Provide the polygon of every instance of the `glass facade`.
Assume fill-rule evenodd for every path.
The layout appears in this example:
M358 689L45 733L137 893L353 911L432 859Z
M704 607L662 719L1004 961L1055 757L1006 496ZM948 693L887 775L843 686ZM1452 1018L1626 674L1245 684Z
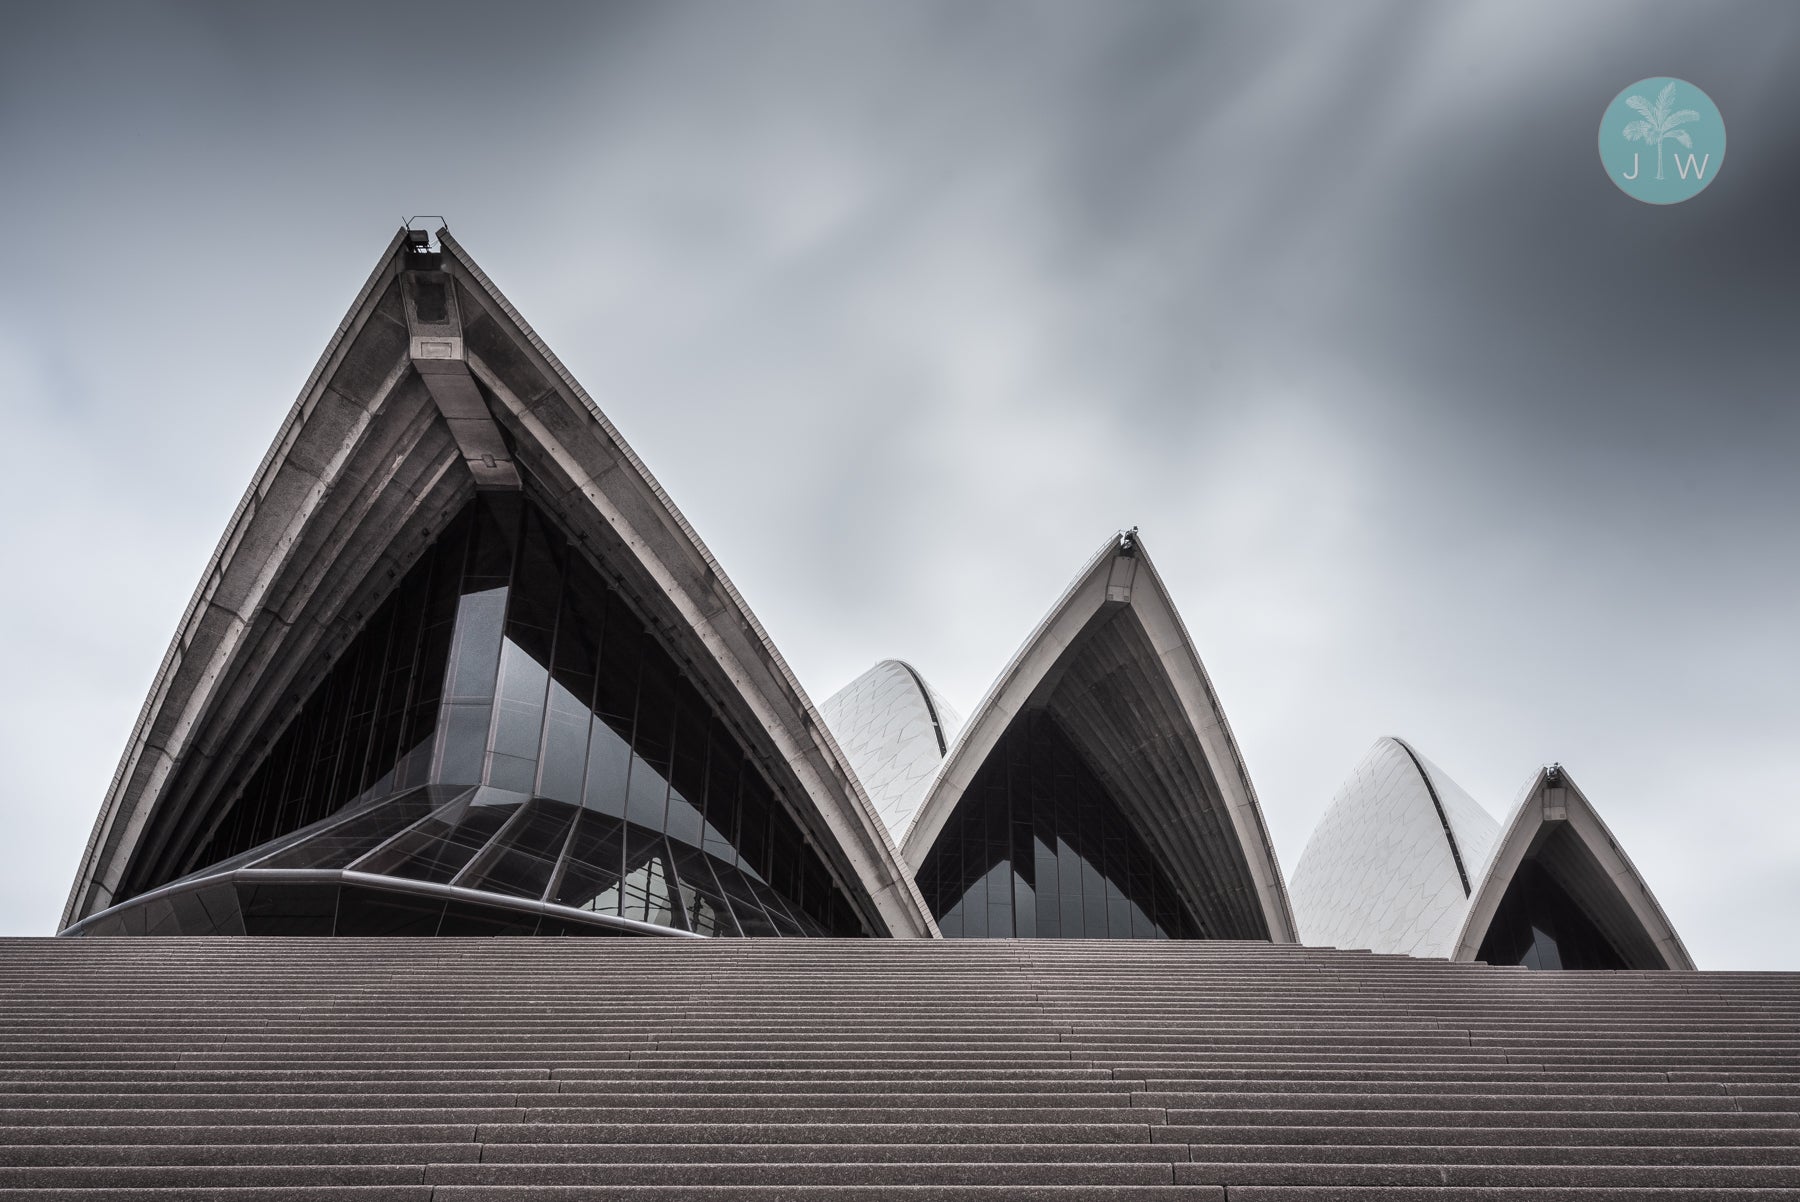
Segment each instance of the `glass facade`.
M1041 711L1029 711L1016 718L970 784L919 872L918 885L946 937L1193 938L1206 936L1177 895L1165 871L1054 718Z
M520 493L481 493L456 517L337 659L204 843L182 861L189 876L241 863L303 828L355 808L371 832L424 804L418 786L481 786L418 822L357 871L459 885L711 934L865 933L855 910L778 795L694 683L620 594L538 505ZM289 859L323 855L327 846L309 838L266 868L321 868ZM142 894L166 882L140 879L129 892Z
M435 785L416 788L364 804L205 870L142 899L111 909L71 930L72 934L604 934L630 930L627 920L707 936L809 936L827 933L813 917L794 907L754 872L662 832L562 801L497 789Z
M1518 965L1541 970L1574 969L1626 969L1627 963L1590 918L1544 868L1533 860L1526 860L1510 882L1475 958L1495 965Z
M188 870L223 860L330 815L352 802L429 781L445 670L473 517L467 508L417 562L339 656L293 720L288 723L207 842L189 853L184 864ZM141 892L164 882L152 879L134 881L131 892Z

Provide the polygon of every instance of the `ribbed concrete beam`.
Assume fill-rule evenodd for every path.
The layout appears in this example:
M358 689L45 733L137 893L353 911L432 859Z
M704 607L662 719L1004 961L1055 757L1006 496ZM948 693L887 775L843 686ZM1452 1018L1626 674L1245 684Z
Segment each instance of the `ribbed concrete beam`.
M466 361L460 306L451 279L435 267L428 270L407 270L400 273L409 333L409 356L454 437L469 472L480 488L512 491L521 488L521 480L504 438L477 386Z

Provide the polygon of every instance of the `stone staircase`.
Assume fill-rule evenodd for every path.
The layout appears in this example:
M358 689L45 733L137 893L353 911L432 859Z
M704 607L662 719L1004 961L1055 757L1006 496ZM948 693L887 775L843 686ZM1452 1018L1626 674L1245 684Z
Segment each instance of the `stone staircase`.
M1327 1199L1800 1199L1800 974L1553 974L1253 943L769 940L137 939L0 940L0 1196L30 1199L358 1198L458 1202L492 1199L757 1200L1207 1199L1219 1202L1320 1202Z

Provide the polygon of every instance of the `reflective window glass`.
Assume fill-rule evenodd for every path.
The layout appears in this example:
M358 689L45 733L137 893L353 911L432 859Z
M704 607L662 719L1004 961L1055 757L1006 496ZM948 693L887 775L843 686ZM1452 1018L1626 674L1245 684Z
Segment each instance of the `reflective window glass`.
M459 804L444 809L355 865L358 871L440 883L449 883L517 811L523 800L514 794L485 789L476 791Z
M297 711L277 718L283 728L212 834L188 859L190 873L252 852L283 868L338 868L459 884L721 934L863 933L862 923L842 884L804 835L787 798L774 788L703 692L625 598L547 513L521 494L481 493L450 524L338 656ZM424 784L481 786L485 792L456 809L423 817L427 800L371 811L332 833L312 832L290 846L270 845L338 812ZM676 855L702 853L685 888ZM526 797L541 799L508 826ZM743 886L734 892L722 883L727 872ZM166 883L144 879L137 893Z
M420 896L362 887L343 886L340 893L335 933L342 936L436 936L445 908L445 901L442 897Z
M561 877L549 899L559 905L617 915L618 911L618 887L623 872L624 828L622 823L591 810L584 810L577 820L571 835Z
M678 889L688 929L699 934L713 936L735 935L739 933L730 904L716 880L707 856L696 850L672 843Z
M259 882L252 884L238 883L239 902L245 930L248 935L332 935L334 930L339 887L335 884L323 884L311 882Z
M627 833L625 871L622 887L622 917L663 926L681 926L667 848L661 835L637 828L629 828Z
M345 819L286 851L258 862L258 868L342 868L429 814L439 802L426 788L406 792Z
M1581 969L1627 969L1627 962L1578 903L1574 901L1550 873L1534 860L1524 860L1509 884L1475 958L1491 964L1518 965L1537 970Z
M569 835L571 825L579 811L569 804L536 798L528 803L454 883L460 886L540 900L549 884Z
M1175 893L1163 867L1055 720L1043 712L1028 712L1014 721L971 782L917 876L920 888L946 937L1191 938L1203 934Z
M539 927L539 915L529 912L482 906L456 901L446 903L441 920L436 932L440 937L499 936L527 936L537 934Z

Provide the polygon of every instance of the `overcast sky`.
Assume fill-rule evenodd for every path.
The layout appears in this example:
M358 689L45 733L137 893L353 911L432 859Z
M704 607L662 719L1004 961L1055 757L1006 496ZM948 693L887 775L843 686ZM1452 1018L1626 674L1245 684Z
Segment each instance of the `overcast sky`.
M744 3L601 6L6 4L0 67L0 396L7 435L0 723L0 933L50 933L132 723L196 580L284 414L391 232L409 214L438 213L595 396L715 551L817 701L883 656L908 658L965 713L1102 539L1138 524L1215 681L1288 870L1332 794L1376 736L1403 735L1501 817L1538 764L1563 761L1643 872L1702 968L1800 968L1800 405L1800 104L1800 8L1790 4ZM1643 206L1607 182L1594 147L1601 111L1626 84L1667 74L1699 84L1724 113L1731 155L1716 184L1685 205Z

